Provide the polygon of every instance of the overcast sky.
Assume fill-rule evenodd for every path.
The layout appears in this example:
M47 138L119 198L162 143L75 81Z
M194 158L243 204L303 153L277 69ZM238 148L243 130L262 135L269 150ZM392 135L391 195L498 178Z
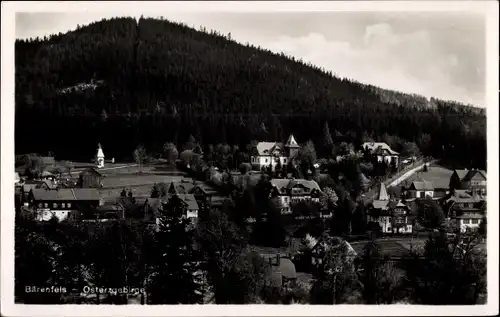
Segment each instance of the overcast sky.
M248 42L277 52L282 51L333 71L340 77L346 77L385 88L453 100L485 107L485 73L486 55L485 20L482 15L469 13L429 13L335 12L306 12L302 13L286 12L259 13L231 12L210 13L206 12L194 13L185 12L169 13L156 14L175 21L181 21L198 29L200 25L226 33L231 33L233 39L243 43ZM17 13L16 18L16 37L21 38L40 36L74 29L78 24L82 25L114 15L107 13Z

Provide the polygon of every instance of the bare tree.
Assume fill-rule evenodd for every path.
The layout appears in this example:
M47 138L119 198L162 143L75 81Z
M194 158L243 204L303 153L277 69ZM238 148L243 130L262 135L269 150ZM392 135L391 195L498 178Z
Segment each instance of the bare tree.
M140 171L142 167L142 165L146 159L147 155L145 148L144 149L143 145L139 145L134 151L133 153L135 161L136 161L139 166Z

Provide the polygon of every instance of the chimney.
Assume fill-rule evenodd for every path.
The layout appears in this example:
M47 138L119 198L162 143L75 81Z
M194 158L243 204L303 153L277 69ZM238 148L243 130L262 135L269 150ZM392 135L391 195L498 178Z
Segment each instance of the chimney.
M279 252L276 256L276 260L277 266L280 266L280 257L281 257Z

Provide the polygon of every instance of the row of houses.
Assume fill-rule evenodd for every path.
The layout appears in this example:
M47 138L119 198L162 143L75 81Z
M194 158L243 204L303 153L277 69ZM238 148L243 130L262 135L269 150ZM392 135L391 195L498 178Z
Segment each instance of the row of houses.
M283 166L292 163L299 153L300 147L292 133L286 142L258 142L251 152L251 164L254 169L259 171L270 166L272 171L275 171L276 166L280 165ZM361 148L366 151L377 157L378 162L385 162L388 164L393 164L397 167L400 162L400 153L396 152L387 144L383 142L366 142L362 144Z
M448 188L435 188L432 182L423 180L413 181L407 188L403 188L399 198L390 197L384 184L381 182L378 194L368 207L367 220L379 224L383 233L412 233L414 221L418 208L417 202L424 199L431 199L441 206L446 218L454 222L462 232L478 229L482 220L486 215L486 172L481 170L455 170L451 176Z

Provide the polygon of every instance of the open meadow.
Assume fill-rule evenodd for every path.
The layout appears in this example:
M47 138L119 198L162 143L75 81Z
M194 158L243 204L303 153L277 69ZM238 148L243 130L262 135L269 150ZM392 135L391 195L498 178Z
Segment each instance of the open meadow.
M122 190L132 191L134 197L149 197L153 185L157 183L164 183L177 182L187 177L186 173L179 171L175 167L162 165L146 166L139 167L137 164L113 164L106 164L105 168L99 169L99 171L104 177L102 182L104 187L98 190L102 198L106 201L114 201L119 197Z
M412 181L421 180L429 181L433 183L434 188L441 189L448 188L451 175L452 175L454 171L439 165L431 165L427 172L421 171L416 172L407 179L400 184L408 187Z

